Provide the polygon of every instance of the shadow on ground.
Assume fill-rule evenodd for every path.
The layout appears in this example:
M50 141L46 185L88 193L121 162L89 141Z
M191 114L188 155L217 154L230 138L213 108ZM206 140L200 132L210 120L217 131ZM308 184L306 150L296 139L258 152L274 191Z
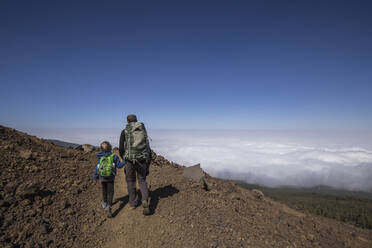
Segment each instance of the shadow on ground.
M151 215L154 214L157 207L158 203L161 198L166 198L173 195L178 193L179 191L179 190L170 184L170 185L165 186L160 188L158 188L150 193L151 198L150 205L150 213Z
M112 216L113 218L117 216L119 213L125 206L129 201L129 196L127 195L124 196L116 199L115 200L112 205L114 206L116 204L120 202L120 204L118 208L112 213Z

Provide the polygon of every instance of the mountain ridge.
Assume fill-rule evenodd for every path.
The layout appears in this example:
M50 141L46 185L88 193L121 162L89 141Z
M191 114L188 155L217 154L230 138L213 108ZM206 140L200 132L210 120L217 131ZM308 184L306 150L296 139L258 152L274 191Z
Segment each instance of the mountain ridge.
M54 139L47 139L45 140L51 142L55 145L56 145L68 148L73 148L73 149L78 147L81 145L79 144L73 143L60 140Z

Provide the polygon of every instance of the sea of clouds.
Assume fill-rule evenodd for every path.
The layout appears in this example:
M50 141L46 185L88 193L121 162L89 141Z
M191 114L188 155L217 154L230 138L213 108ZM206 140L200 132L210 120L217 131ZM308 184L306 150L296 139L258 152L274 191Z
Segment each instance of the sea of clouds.
M248 183L257 184L273 187L286 185L293 186L310 187L320 185L325 185L337 188L352 190L372 191L372 133L366 131L362 132L350 131L305 131L263 130L259 131L245 130L217 130L213 131L199 130L149 130L149 135L151 139L151 145L155 152L164 156L170 160L188 166L200 163L202 168L213 176L229 179L242 180ZM120 134L120 129L51 129L47 130L32 130L33 134L45 138L52 138L77 143L88 143L97 145L104 140L110 140L113 145L117 145Z

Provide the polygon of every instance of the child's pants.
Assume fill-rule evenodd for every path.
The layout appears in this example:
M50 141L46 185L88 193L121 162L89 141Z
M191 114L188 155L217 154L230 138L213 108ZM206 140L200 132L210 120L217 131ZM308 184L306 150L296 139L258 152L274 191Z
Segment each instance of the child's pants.
M102 182L101 183L102 187L102 191L103 201L104 202L108 205L111 206L112 204L114 192L114 181L104 181Z

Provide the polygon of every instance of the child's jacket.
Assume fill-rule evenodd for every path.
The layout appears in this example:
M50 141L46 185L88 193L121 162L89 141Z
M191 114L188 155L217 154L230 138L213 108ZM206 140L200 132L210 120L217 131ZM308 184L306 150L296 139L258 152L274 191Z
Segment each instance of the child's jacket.
M104 156L109 156L113 153L109 152L101 152L97 154L97 156L98 160L97 165L95 168L94 175L94 180L107 181L113 181L115 180L116 172L116 168L121 168L125 165L125 161L121 162L120 161L118 156L116 155L114 155L113 160L114 164L112 170L112 175L109 177L101 177L99 174L99 169L98 171L99 166L99 162L101 157Z

